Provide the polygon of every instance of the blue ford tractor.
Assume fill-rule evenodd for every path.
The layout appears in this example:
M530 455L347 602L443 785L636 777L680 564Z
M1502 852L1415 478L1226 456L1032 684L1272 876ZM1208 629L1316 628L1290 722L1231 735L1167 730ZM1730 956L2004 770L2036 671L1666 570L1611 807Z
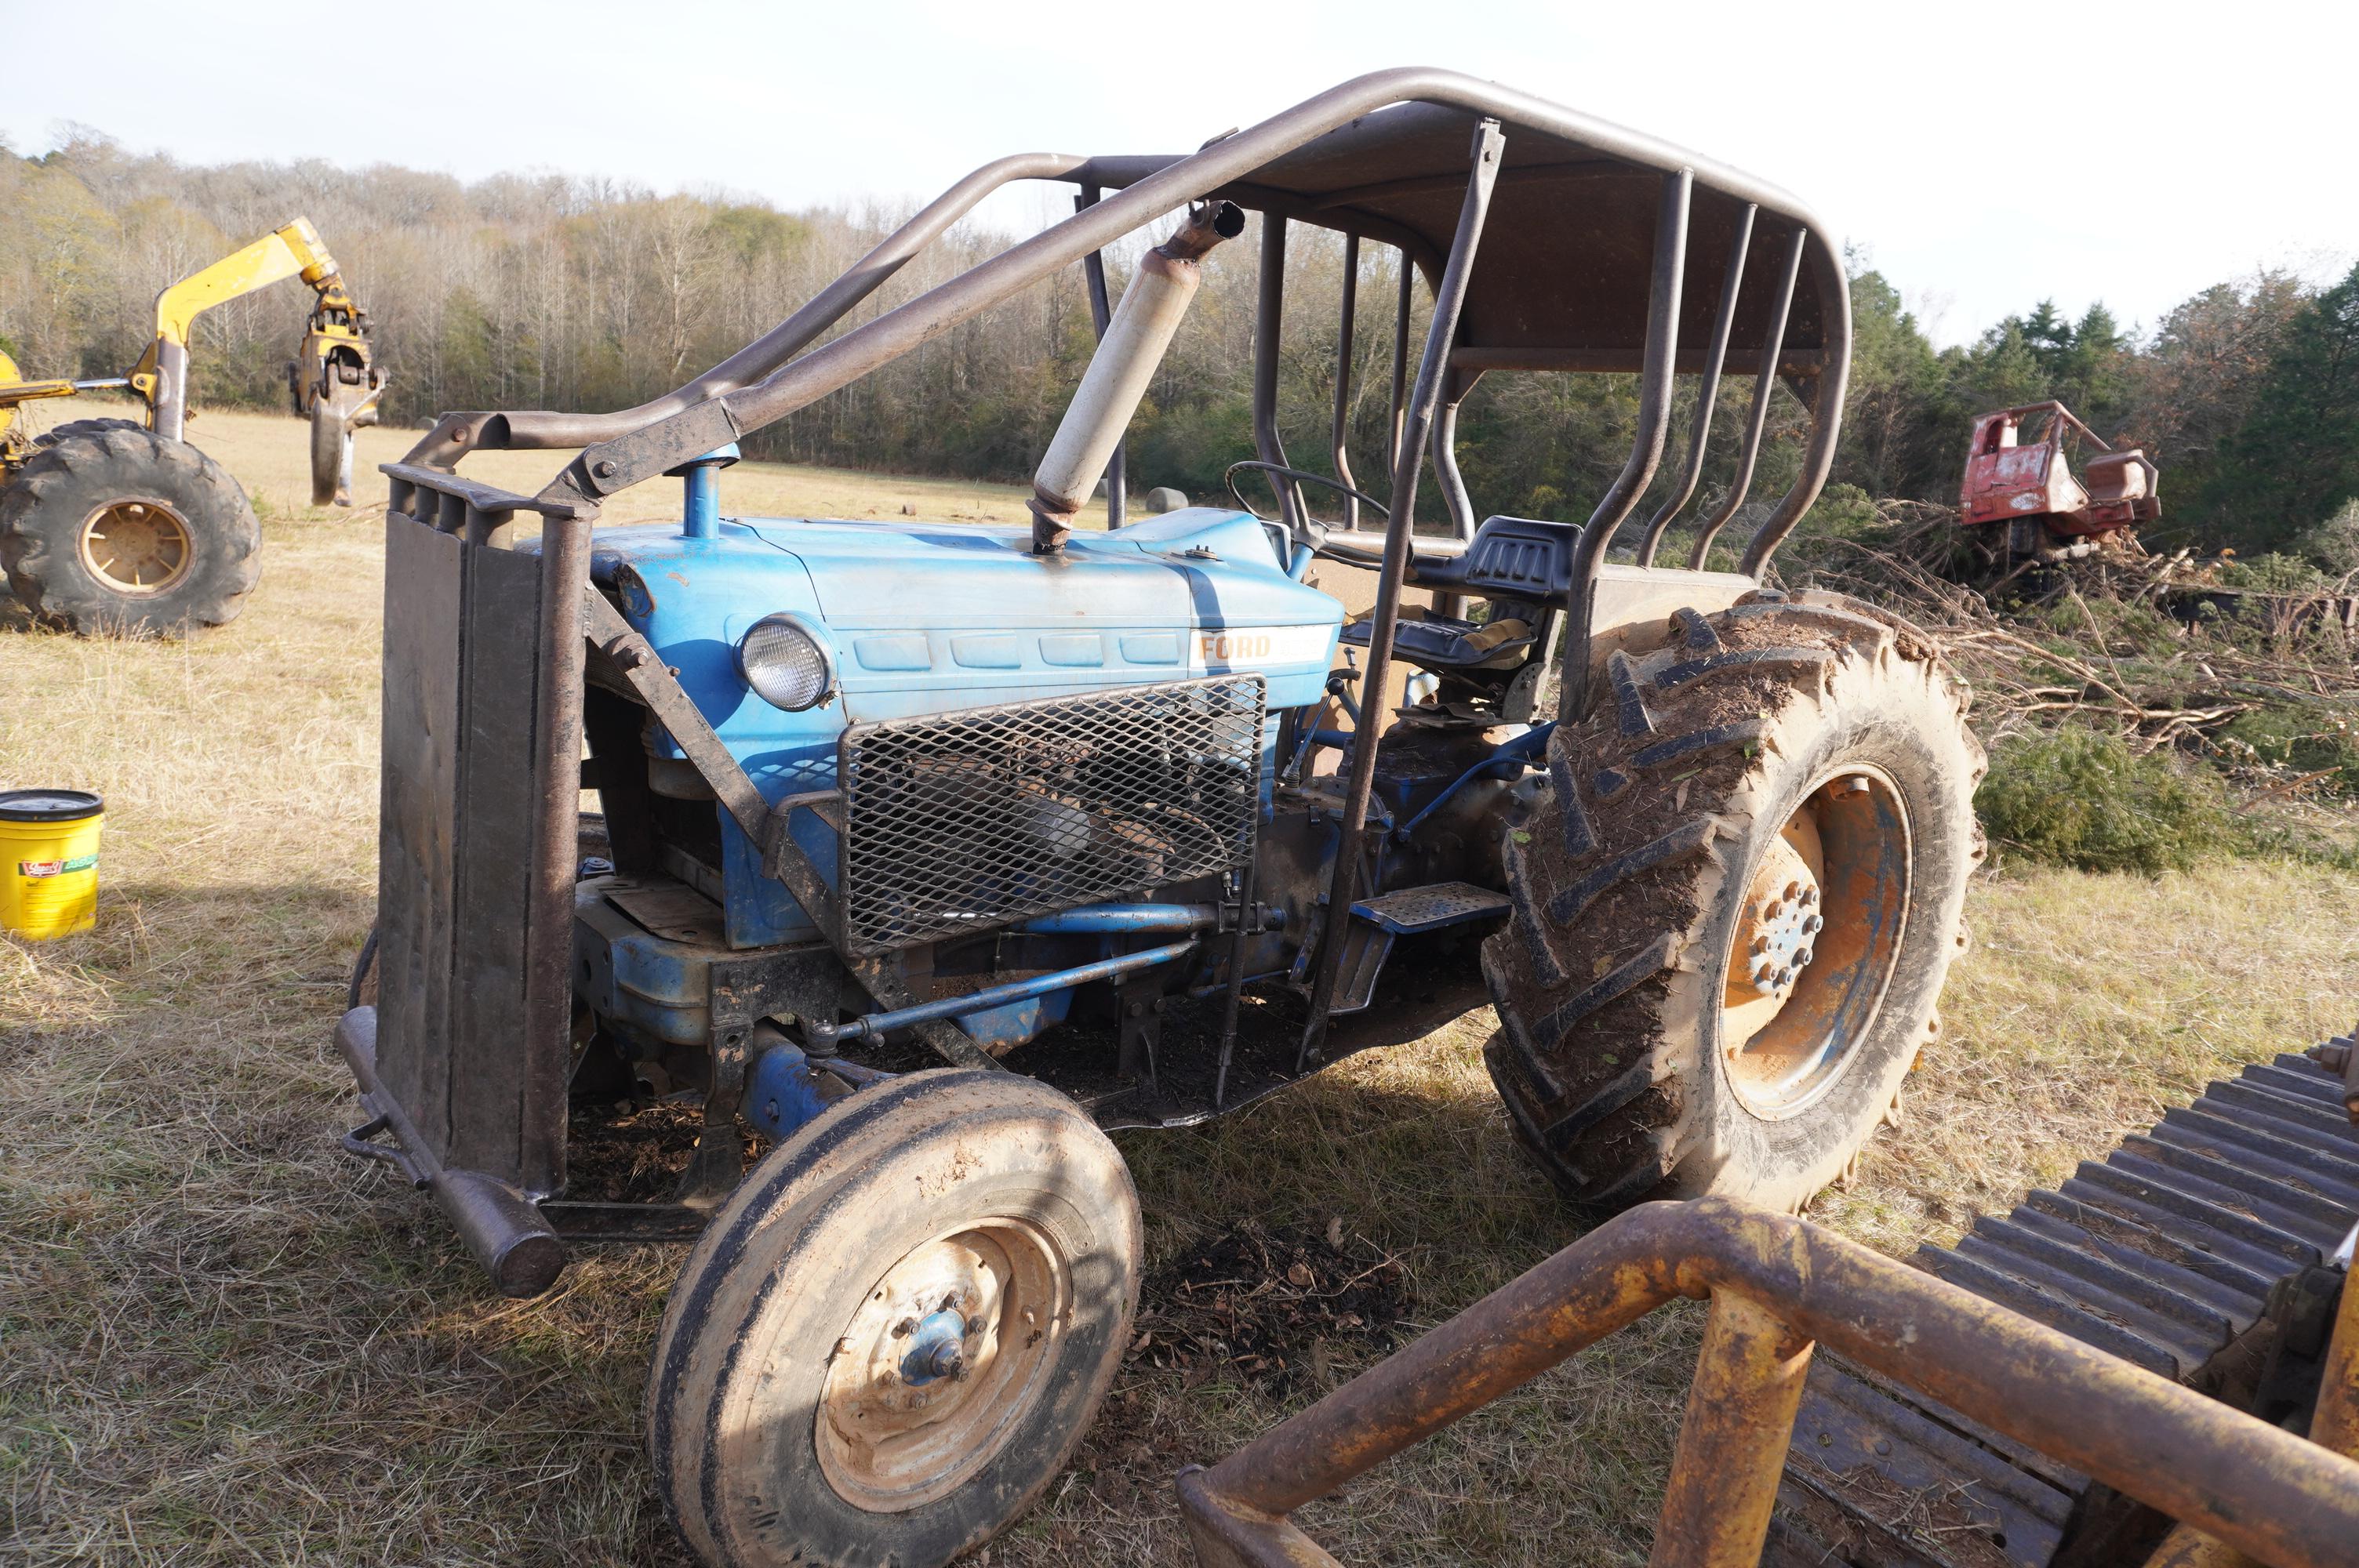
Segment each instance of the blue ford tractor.
M369 985L337 1029L368 1119L346 1141L430 1192L504 1292L545 1290L575 1239L694 1238L654 1353L645 1432L666 1506L690 1549L712 1563L940 1563L992 1537L1054 1476L1092 1417L1127 1342L1142 1263L1137 1198L1105 1129L1180 1127L1260 1098L1343 1056L1495 1006L1487 1058L1516 1137L1582 1209L1708 1192L1795 1206L1855 1160L1931 1033L1976 843L1964 691L1912 628L1861 603L1764 586L1768 560L1818 494L1833 456L1850 348L1845 278L1828 232L1781 190L1659 142L1488 83L1415 69L1364 76L1185 156L1007 157L962 179L768 335L662 400L616 414L448 413L388 476L380 915ZM1039 466L1025 527L734 516L720 500L735 442L1069 266L1090 283L1100 344ZM1118 470L1109 529L1076 528L1207 268L1257 245L1255 446L1234 471L1271 500L1127 519ZM1484 375L1635 376L1636 440L1583 524L1479 514L1454 458L1458 408ZM1300 467L1281 442L1277 394L1288 241L1299 224L1342 237L1343 345L1329 468ZM1016 178L1076 186L1076 215L823 343L821 336L987 193ZM1400 254L1388 484L1372 494L1351 479L1345 431L1361 246ZM685 1171L653 1197L600 1183L593 1110L629 1098L694 1123ZM496 491L461 471L477 449L581 449L538 495ZM679 524L596 528L609 496L667 475L683 487ZM1786 492L1745 510L1780 386ZM1716 463L1711 443L1723 374L1751 377L1749 406ZM1141 231L1151 243L1110 306L1103 253ZM1753 524L1736 570L1704 570L1714 535L1741 514ZM1684 568L1655 564L1669 528L1703 492ZM1676 395L1696 410L1679 461L1662 462ZM1408 354L1418 284L1431 299L1421 354ZM1427 468L1440 515L1414 515Z

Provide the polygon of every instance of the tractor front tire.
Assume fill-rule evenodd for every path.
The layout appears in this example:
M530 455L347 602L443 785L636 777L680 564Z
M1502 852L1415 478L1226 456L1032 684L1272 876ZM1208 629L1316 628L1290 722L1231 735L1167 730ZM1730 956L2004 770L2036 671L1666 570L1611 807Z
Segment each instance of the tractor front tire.
M259 578L260 529L246 496L227 471L197 449L123 421L75 421L50 433L0 495L0 563L16 595L38 620L80 633L183 634L193 627L223 624L234 617Z
M1610 654L1586 718L1550 738L1549 790L1508 842L1506 857L1514 915L1485 945L1483 966L1502 1022L1484 1054L1519 1141L1577 1206L1603 1214L1650 1196L1730 1195L1791 1211L1847 1172L1881 1120L1896 1118L1901 1080L1938 1027L1936 1007L1951 962L1965 945L1961 905L1983 842L1971 803L1984 757L1963 719L1968 695L1922 635L1897 619L1836 595L1759 590L1716 615L1678 611L1658 649Z
M934 1568L984 1543L1025 1509L1063 1467L1102 1401L1124 1355L1140 1284L1142 1240L1136 1195L1117 1151L1071 1100L1043 1085L1006 1073L942 1068L911 1074L852 1094L766 1155L707 1226L672 1292L657 1345L646 1406L646 1433L666 1512L701 1562L735 1568L848 1568L883 1563Z

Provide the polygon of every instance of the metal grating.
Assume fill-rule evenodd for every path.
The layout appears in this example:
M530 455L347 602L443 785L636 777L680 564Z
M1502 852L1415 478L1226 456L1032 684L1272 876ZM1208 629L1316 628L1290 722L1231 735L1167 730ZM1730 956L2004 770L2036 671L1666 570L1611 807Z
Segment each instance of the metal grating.
M1264 686L1259 675L1232 675L852 727L841 739L839 775L846 804L841 881L845 940L853 953L873 954L1149 890L1241 866L1252 854L1264 717Z

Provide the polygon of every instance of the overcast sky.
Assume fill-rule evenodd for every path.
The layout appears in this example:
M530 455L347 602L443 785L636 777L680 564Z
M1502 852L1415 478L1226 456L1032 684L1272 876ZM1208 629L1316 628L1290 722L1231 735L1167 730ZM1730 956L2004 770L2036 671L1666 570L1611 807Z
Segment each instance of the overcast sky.
M2359 253L2359 113L2354 113L2359 4L2252 0L2237 5L1722 3L1593 5L1573 0L1443 0L1443 4L1028 5L1019 0L792 5L706 3L386 5L342 11L217 3L197 14L177 4L0 0L6 60L0 134L20 154L46 150L68 121L192 162L314 157L353 167L385 161L474 178L506 169L606 175L665 189L723 187L787 206L923 197L1004 151L1180 151L1365 70L1411 63L1448 65L1647 131L1780 183L1813 205L1900 287L1940 341L1958 341L2049 295L2074 315L2094 299L2145 325L2198 287L2273 265L2327 277ZM1049 211L1036 196L987 212L1012 222Z

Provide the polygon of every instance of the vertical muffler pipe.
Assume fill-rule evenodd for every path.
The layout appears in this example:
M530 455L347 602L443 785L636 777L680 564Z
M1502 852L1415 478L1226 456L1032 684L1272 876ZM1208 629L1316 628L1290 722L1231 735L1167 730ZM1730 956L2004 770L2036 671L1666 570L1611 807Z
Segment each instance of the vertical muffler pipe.
M1035 497L1027 503L1033 517L1034 553L1050 555L1063 549L1074 521L1105 471L1200 284L1200 260L1219 243L1243 232L1245 215L1235 205L1225 201L1192 206L1183 227L1146 254L1122 297L1035 477Z

